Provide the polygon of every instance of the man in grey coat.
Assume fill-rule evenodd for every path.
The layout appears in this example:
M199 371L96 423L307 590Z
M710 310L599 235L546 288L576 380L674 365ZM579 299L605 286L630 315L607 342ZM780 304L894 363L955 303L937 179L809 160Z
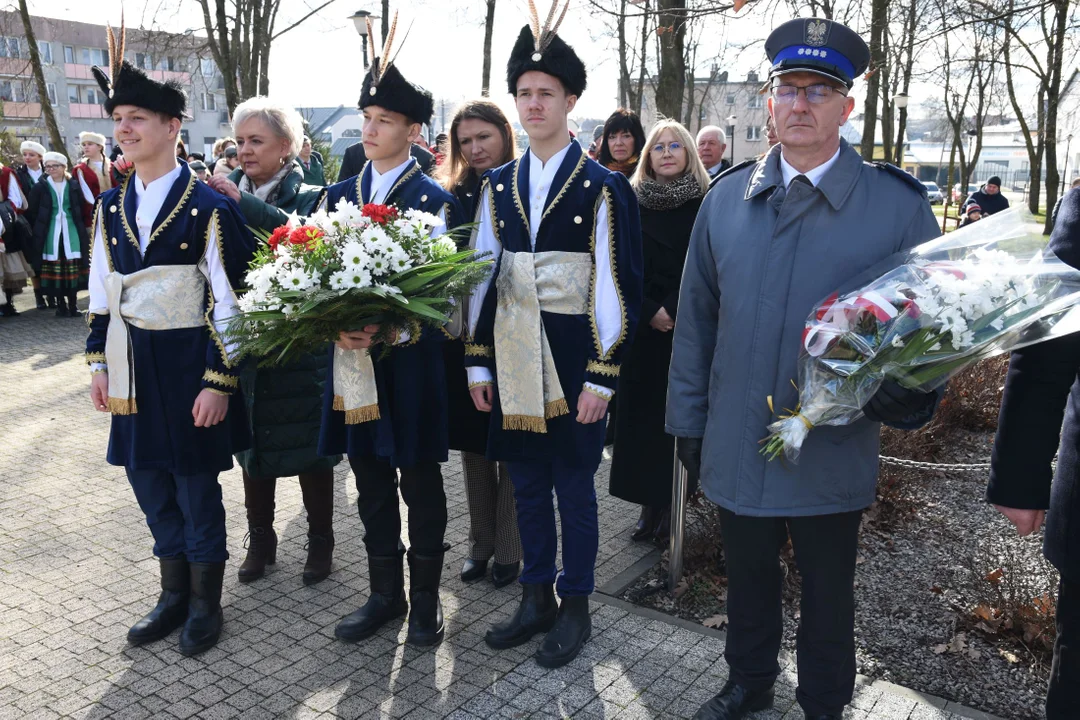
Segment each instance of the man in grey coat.
M820 300L882 259L939 235L922 185L896 167L865 163L838 135L855 104L847 93L870 59L865 42L847 27L825 20L805 18L782 24L765 43L772 65L769 107L780 141L762 160L734 167L718 179L701 206L685 265L669 380L667 431L676 437L680 460L699 477L706 496L719 505L728 578L728 632L725 653L731 676L721 692L700 709L697 718L732 720L771 705L782 635L780 550L790 534L802 580L801 621L798 637L799 702L808 718L839 718L852 697L855 675L853 586L858 532L862 511L873 502L878 469L880 422L912 429L930 420L938 394L912 393L888 381L863 410L867 417L847 426L814 428L803 445L799 465L767 460L758 452L773 417L766 400L771 395L777 408L797 406L797 362L805 320Z

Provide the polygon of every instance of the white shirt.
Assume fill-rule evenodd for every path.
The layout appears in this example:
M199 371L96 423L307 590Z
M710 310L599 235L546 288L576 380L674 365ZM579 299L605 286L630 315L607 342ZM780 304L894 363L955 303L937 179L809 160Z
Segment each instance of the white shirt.
M214 298L212 315L215 329L219 334L223 334L231 317L236 314L237 299L225 270L219 250L215 224L211 222L203 257L203 261ZM144 186L138 176L133 177L129 185L135 189L137 208L135 221L141 253L145 255L152 233L154 221L161 210L172 187L181 174L181 167L177 166L174 170ZM108 314L107 296L105 290L105 279L110 273L103 234L103 222L99 221L95 227L89 279L90 312L97 315ZM227 343L226 349L230 357L235 356L236 343ZM103 364L93 363L91 370L106 369ZM127 242L126 238L118 238L122 242Z
M68 189L67 180L55 181L50 177L48 181L55 191L58 202L58 206L52 209L57 219L54 229L53 241L58 254L61 242L69 240L68 233L67 213L64 209L65 196ZM65 253L69 260L82 257L78 250L78 242L75 241L76 250L74 254ZM58 259L59 254L54 257L45 257L46 261ZM77 222L82 222L82 218L76 218Z
M14 209L26 209L27 202L22 193L16 174L12 173L9 179L9 185L6 191L6 197Z
M405 162L384 173L379 173L374 163L371 163L370 203L383 204L390 191L401 176L414 162L411 156Z
M832 157L824 163L804 173L801 173L787 162L782 152L780 158L780 164L785 188L790 186L793 179L800 174L805 176L815 188L818 185L821 179L826 173L836 162L840 153L839 147Z
M605 195L597 210L594 228L595 306L595 319L603 352L607 352L622 334L623 318L609 256L609 227L608 216L611 211ZM554 156L543 167L534 154L530 159L530 224L531 242L534 249L547 195L544 190L538 210L535 203L540 185L546 185L549 191L551 182L566 156L569 146ZM481 253L487 252L496 260L501 254L502 248L494 233L490 207L490 187L486 187L480 201L476 228L474 232L473 246ZM473 291L468 308L467 326L470 335L474 335L483 302L492 280L491 276ZM494 382L490 368L474 366L466 368L470 385ZM612 388L586 382L585 386L608 398L615 394Z
M711 167L707 168L708 175L715 177L720 171L722 167L722 160L721 162Z
M27 166L27 170L30 177L35 184L40 178L44 172L42 166L35 170Z

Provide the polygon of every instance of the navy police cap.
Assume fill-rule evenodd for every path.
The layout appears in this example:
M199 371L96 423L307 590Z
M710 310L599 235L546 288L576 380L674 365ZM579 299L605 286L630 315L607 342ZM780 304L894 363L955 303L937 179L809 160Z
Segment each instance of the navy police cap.
M813 72L839 81L849 88L853 85L854 79L865 72L869 64L870 55L868 46L859 35L846 26L826 19L812 18L800 18L783 23L770 34L765 44L766 53L772 65L770 78L793 72Z

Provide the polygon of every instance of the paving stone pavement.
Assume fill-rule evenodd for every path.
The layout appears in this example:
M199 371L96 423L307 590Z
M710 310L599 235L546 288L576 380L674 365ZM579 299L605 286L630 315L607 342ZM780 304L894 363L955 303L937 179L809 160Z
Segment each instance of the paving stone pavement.
M337 470L335 531L337 542L334 573L315 588L301 584L306 526L298 484L288 480L277 483L278 562L265 579L243 586L235 580L245 528L240 470L221 475L228 518L230 561L224 592L225 633L217 647L197 658L185 658L175 650L176 636L142 647L127 647L126 629L155 603L158 574L150 536L121 469L104 463L109 418L92 410L88 398L88 373L82 359L84 324L33 309L29 291L17 299L20 316L0 321L0 718L215 718L688 718L726 679L722 636L599 596L593 596L593 637L579 658L560 670L543 670L532 661L537 642L509 651L494 652L482 642L486 627L511 613L518 596L516 586L497 590L485 582L464 586L457 575L466 550L467 510L457 453L444 468L449 520L443 593L447 639L434 651L406 647L404 626L394 624L359 645L342 644L333 638L335 622L362 603L368 586L352 477L344 463ZM636 519L636 507L608 496L606 461L597 476L601 534L597 574L598 587L646 556L651 548L629 542L628 529ZM862 681L846 719L937 720L983 716L885 684ZM785 661L774 709L753 716L761 720L803 718L795 700L795 677L790 661Z

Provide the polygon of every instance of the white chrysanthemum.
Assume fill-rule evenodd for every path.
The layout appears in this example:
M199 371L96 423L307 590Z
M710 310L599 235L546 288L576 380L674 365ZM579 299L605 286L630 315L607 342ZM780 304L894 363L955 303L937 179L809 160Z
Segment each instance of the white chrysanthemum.
M402 291L398 287L383 283L381 283L376 285L377 288L389 294L396 295L401 295Z
M281 311L287 316L293 315L296 311L297 307L295 304L286 303L281 306Z
M372 274L367 270L360 267L355 269L351 269L346 272L346 283L349 288L366 288L371 286Z
M445 224L439 216L417 209L410 209L405 212L405 217L410 220L429 229L437 228Z
M366 244L376 244L383 243L389 240L388 233L379 226L374 224L364 228L361 234L361 240Z
M392 272L390 261L384 254L373 254L369 265L371 272L374 276L384 276Z
M311 225L321 230L328 236L335 232L334 222L329 213L322 209L320 209L311 214L307 219L306 225Z
M256 308L257 303L253 292L249 292L238 299L237 306L240 311L246 313L253 312Z
M371 262L371 256L366 248L361 244L357 242L350 242L341 249L341 259L344 266L351 269L368 268Z
M341 270L331 274L329 282L331 289L338 291L343 291L350 288L349 278L351 274L348 270Z
M300 268L295 268L285 272L280 279L282 287L287 290L305 290L312 286L313 282L311 275Z

